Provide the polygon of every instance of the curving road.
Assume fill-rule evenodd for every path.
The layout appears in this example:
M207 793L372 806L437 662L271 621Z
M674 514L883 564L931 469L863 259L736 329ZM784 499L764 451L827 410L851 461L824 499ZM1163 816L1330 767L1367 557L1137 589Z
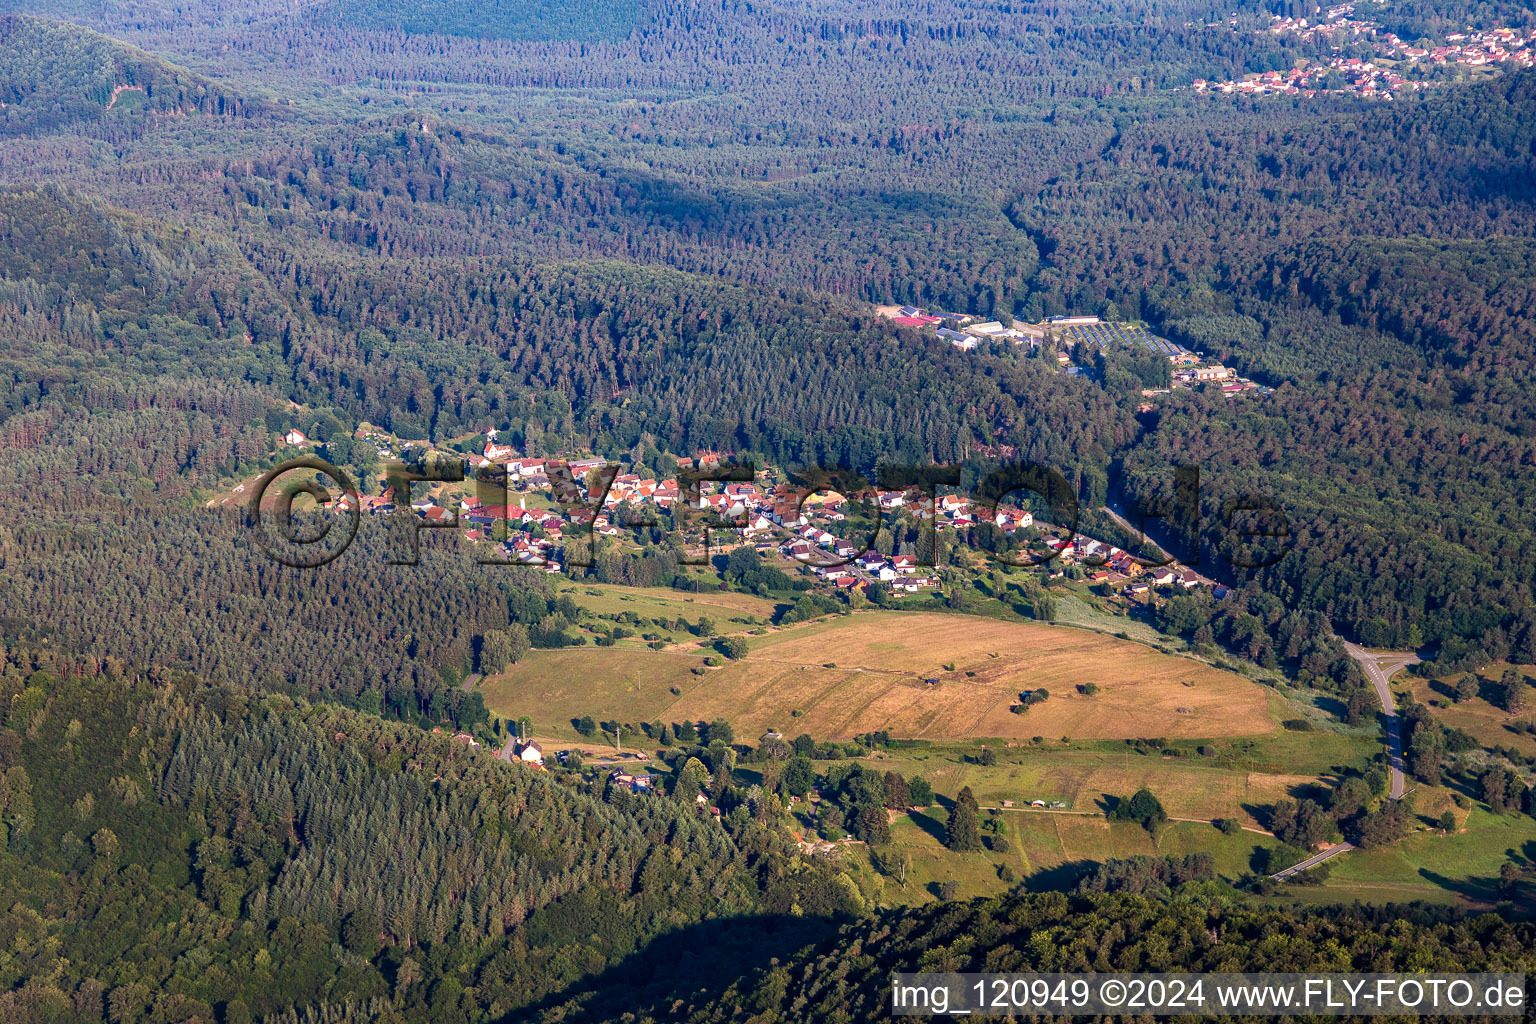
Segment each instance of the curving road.
M1389 799L1400 800L1404 792L1404 755L1394 702L1389 685L1389 677L1399 669L1421 661L1413 652L1400 652L1372 653L1354 644L1346 642L1346 650L1353 659L1360 663L1375 690L1382 705L1386 727L1390 780Z
M1349 655L1359 663L1373 686L1381 703L1385 722L1389 770L1389 800L1401 800L1405 790L1404 754L1394 700L1389 685L1390 676L1401 668L1421 661L1413 652L1372 653L1354 644L1346 642L1345 647ZM1353 844L1346 841L1310 857L1271 876L1276 881L1313 867L1354 848Z

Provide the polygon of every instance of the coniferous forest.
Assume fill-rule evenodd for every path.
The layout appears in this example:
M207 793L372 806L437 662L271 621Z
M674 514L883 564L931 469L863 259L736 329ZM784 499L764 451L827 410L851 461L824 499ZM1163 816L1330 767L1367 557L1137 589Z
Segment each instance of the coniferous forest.
M1154 617L1166 635L1198 637L1337 697L1357 726L1365 682L1340 641L1421 652L1426 676L1536 659L1536 69L1450 70L1387 101L1345 92L1226 96L1193 88L1328 58L1329 36L1267 31L1273 16L1314 16L1295 2L882 0L545 2L2 0L0 31L0 1022L109 1021L113 1024L881 1019L892 970L1511 970L1534 968L1529 906L1332 908L1241 892L1196 863L1111 861L1057 886L1037 877L992 900L889 907L858 870L808 852L780 823L789 792L767 775L731 776L750 744L696 735L693 792L645 798L578 771L530 772L466 745L513 740L466 679L504 645L559 649L585 613L549 574L427 544L419 566L390 564L391 540L367 522L342 572L305 572L268 561L225 496L281 461L281 434L294 428L379 494L369 432L438 447L487 431L528 456L602 455L651 467L702 451L793 467L1042 464L1062 473L1082 507L1168 508L1178 465L1200 467L1199 502L1172 506L1162 538L1235 595L1224 607L1179 596ZM1139 322L1265 386L1263 397L1177 387L1149 401L1145 362L1073 354L1091 373L1063 373L1052 345L959 348L875 312L905 305L1025 324L1073 314ZM1414 0L1372 14L1408 38L1503 26L1529 38L1536 12L1504 2ZM1283 507L1293 534L1285 556L1255 569L1232 558L1231 502L1255 494ZM593 571L603 581L667 583L679 569L671 555ZM808 597L780 622L826 611Z

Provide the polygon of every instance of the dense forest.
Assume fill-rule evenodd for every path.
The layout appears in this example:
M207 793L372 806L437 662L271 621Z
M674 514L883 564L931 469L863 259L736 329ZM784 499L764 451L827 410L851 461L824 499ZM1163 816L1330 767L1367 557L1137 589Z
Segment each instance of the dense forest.
M0 29L0 890L5 893L0 1020L270 1022L568 1020L861 1020L885 1013L882 985L898 964L970 969L1523 967L1532 935L1496 916L1257 909L1194 862L1107 865L1075 895L1032 894L869 917L861 879L763 824L777 795L735 784L705 745L722 816L471 756L450 734L491 729L484 701L461 685L494 646L560 647L587 613L532 569L476 565L468 553L428 543L419 567L389 564L400 540L369 521L342 571L302 572L266 560L222 499L277 461L276 434L297 425L359 477L375 463L359 427L442 444L497 429L505 442L535 456L594 452L639 464L709 449L801 467L963 462L972 476L1007 458L1059 469L1084 505L1154 510L1172 493L1175 465L1199 466L1200 504L1174 508L1168 540L1234 594L1166 601L1153 624L1196 645L1213 643L1333 696L1353 724L1374 699L1339 638L1422 650L1433 666L1469 672L1496 660L1536 661L1532 283L1536 278L1536 72L1490 75L1377 104L1349 96L1229 98L1186 88L1322 57L1325 40L1264 30L1296 4L836 0L830 3L490 3L6 0ZM1211 389L1142 395L1168 368L1107 352L1081 376L1062 372L1049 346L957 348L875 316L874 304L900 304L1024 321L1073 312L1139 320L1275 389L1233 398ZM1532 20L1506 3L1415 1L1373 13L1414 36ZM1231 506L1255 495L1281 507L1293 533L1283 559L1243 567ZM1437 779L1464 739L1408 712L1412 772ZM835 793L841 824L878 833L885 804ZM603 561L599 579L658 583L665 560ZM1460 774L1458 783L1513 793L1507 779Z
M1217 972L1240 969L1250 971L1410 971L1413 964L1454 962L1469 970L1525 972L1530 961L1530 924L1510 924L1493 915L1472 919L1427 909L1408 914L1360 908L1327 911L1256 909L1226 905L1211 892L1211 883L1193 880L1177 884L1174 895L1018 893L999 900L925 908L848 925L825 943L758 973L713 1004L685 1018L692 1021L869 1020L889 1013L891 974L916 969L939 972ZM1060 1019L1021 1014L1018 1020Z

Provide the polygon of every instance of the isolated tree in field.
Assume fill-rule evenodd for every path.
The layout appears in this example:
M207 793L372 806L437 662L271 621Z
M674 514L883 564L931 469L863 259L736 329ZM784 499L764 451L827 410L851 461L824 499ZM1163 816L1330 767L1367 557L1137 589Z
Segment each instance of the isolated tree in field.
M594 719L589 715L583 715L576 723L575 728L582 736L591 737L597 732L597 725Z
M1471 673L1466 673L1458 681L1454 689L1453 696L1455 702L1460 703L1473 699L1478 696L1480 687L1477 677Z
M904 887L911 871L912 862L910 853L904 850L886 852L878 855L877 866L882 872L892 878L900 885Z
M910 806L925 807L931 806L934 800L933 791L930 784L922 776L915 776L907 781L909 789Z
M725 637L716 643L716 648L727 657L733 660L739 660L747 656L749 649L748 643L743 637Z
M1517 714L1527 709L1530 705L1530 688L1521 673L1512 667L1503 672L1500 683L1502 708L1512 714Z
M1157 797L1147 788L1142 788L1127 800L1120 800L1108 816L1112 820L1139 822L1148 832L1155 833L1167 820L1166 812Z
M1519 865L1511 861L1507 861L1501 866L1498 887L1499 894L1506 897L1512 896L1517 890L1522 877L1522 871Z
M961 852L971 852L981 848L978 806L969 787L963 787L957 797L955 803L950 812L945 841L948 848Z
M1444 833L1449 834L1455 831L1456 827L1456 819L1453 811L1448 810L1438 819L1437 827Z

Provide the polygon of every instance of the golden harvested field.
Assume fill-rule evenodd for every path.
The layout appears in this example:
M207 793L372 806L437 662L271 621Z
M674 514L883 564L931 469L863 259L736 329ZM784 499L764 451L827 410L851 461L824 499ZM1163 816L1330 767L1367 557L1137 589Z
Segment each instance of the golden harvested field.
M1127 641L1073 628L931 613L872 612L820 622L755 638L747 658L695 676L690 670L702 664L702 652L586 648L535 652L518 665L482 684L490 708L503 715L531 714L540 728L569 729L569 719L586 714L635 722L727 719L744 739L770 729L836 739L882 729L896 736L935 739L1069 737L1076 739L1149 737L1196 738L1266 734L1276 729L1265 690L1240 676ZM1022 690L1049 689L1051 698L1020 716L1008 711ZM1076 692L1076 685L1094 682L1100 691L1090 698Z

